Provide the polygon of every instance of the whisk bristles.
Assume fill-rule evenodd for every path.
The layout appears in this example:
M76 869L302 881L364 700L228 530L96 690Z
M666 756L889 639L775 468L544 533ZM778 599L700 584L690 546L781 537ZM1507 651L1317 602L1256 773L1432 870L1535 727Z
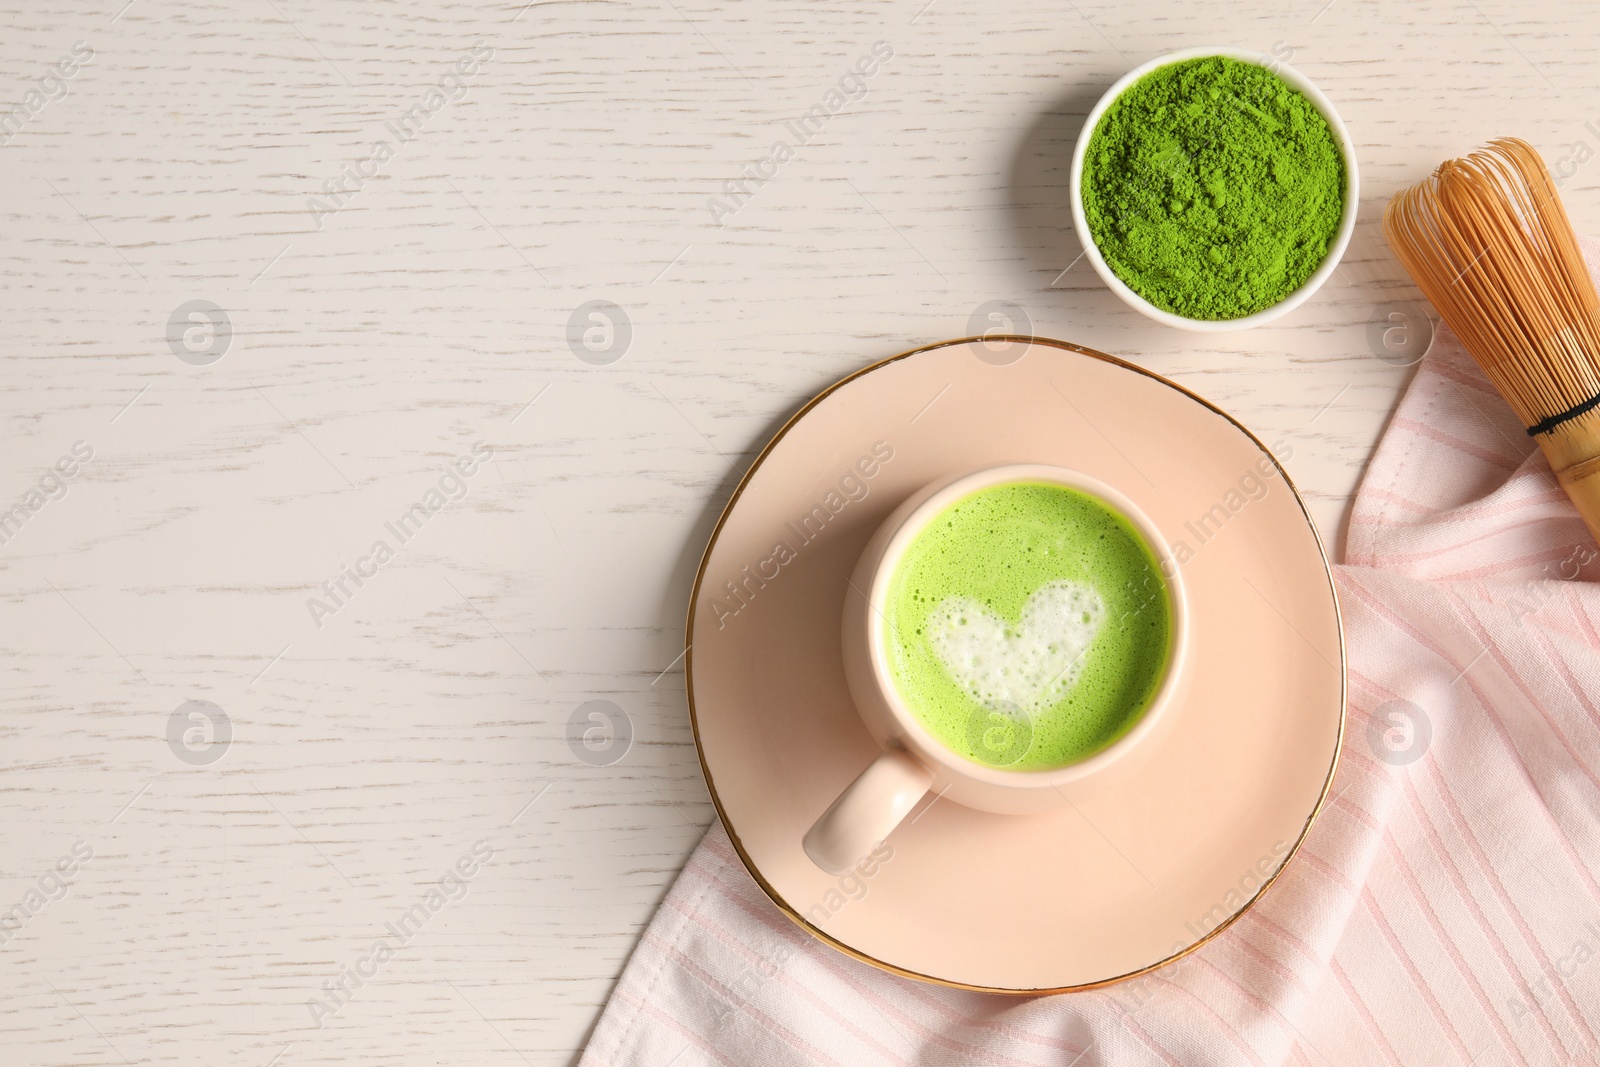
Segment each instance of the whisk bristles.
M1396 195L1384 213L1384 232L1400 260L1533 435L1546 434L1600 406L1600 303L1553 182L1537 152L1524 141L1506 137L1467 157L1442 163L1427 180Z

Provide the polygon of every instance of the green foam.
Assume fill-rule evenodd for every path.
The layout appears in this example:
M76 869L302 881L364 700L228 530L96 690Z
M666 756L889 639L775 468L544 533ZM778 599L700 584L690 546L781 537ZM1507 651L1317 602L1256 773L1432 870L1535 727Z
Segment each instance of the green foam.
M1165 674L1171 643L1170 595L1151 549L1125 518L1090 495L1049 483L1021 482L989 487L958 500L930 521L908 546L890 580L884 607L883 636L893 683L917 720L949 749L975 762L1020 771L1059 768L1088 758L1125 734L1142 716ZM996 698L974 678L975 664L1020 664L1017 656L964 658L970 686L990 695L986 705L968 693L938 651L976 632L964 629L969 622L981 624L979 606L1002 624L1008 640L1018 640L1018 626L1031 597L1045 589L1034 609L1049 600L1058 606L1062 633L1094 633L1079 653L1069 640L1052 642L1040 661L1050 666L1070 659L1068 671L1006 672L1005 685L1024 678L1005 694L1027 692L1060 698L1028 709ZM1068 686L1062 694L1032 683L1047 675ZM1081 609L1085 597L1104 609L1094 615ZM1055 632L1039 625L1033 633Z

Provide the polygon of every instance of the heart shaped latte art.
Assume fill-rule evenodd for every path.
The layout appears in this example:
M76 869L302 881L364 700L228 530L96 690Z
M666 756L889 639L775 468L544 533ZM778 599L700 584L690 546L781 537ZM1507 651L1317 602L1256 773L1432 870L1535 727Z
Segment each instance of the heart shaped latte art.
M1107 614L1103 600L1095 589L1065 580L1047 583L1030 594L1017 624L1011 626L973 598L955 597L942 601L927 618L926 635L950 676L973 701L988 709L1033 717L1059 702L1075 685L1081 673L1085 657Z

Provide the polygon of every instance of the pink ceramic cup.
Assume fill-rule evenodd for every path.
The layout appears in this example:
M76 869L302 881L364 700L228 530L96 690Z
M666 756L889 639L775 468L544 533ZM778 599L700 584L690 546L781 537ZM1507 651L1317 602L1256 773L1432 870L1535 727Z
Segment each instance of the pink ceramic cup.
M885 750L840 795L804 835L803 848L814 863L831 874L844 874L889 835L931 789L941 797L983 811L1010 814L1036 812L1067 804L1086 788L1112 788L1136 751L1148 748L1174 703L1181 681L1188 642L1187 608L1181 575L1161 531L1122 493L1089 476L1058 466L1026 464L996 467L935 482L912 495L889 515L869 542L853 573L843 615L842 652L848 685L866 727ZM1166 671L1140 720L1116 742L1087 759L1051 770L1015 771L975 762L948 749L921 724L906 705L891 679L881 620L890 582L906 549L927 523L956 501L982 489L1020 481L1060 485L1092 496L1128 520L1160 562L1171 619L1171 641Z

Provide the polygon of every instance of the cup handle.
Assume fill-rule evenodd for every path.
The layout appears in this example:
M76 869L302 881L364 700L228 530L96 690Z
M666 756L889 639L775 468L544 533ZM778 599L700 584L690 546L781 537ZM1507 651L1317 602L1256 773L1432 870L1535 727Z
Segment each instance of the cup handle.
M903 749L891 748L884 752L853 781L807 831L802 842L805 852L816 865L830 874L842 875L858 863L901 822L932 785L933 774Z

